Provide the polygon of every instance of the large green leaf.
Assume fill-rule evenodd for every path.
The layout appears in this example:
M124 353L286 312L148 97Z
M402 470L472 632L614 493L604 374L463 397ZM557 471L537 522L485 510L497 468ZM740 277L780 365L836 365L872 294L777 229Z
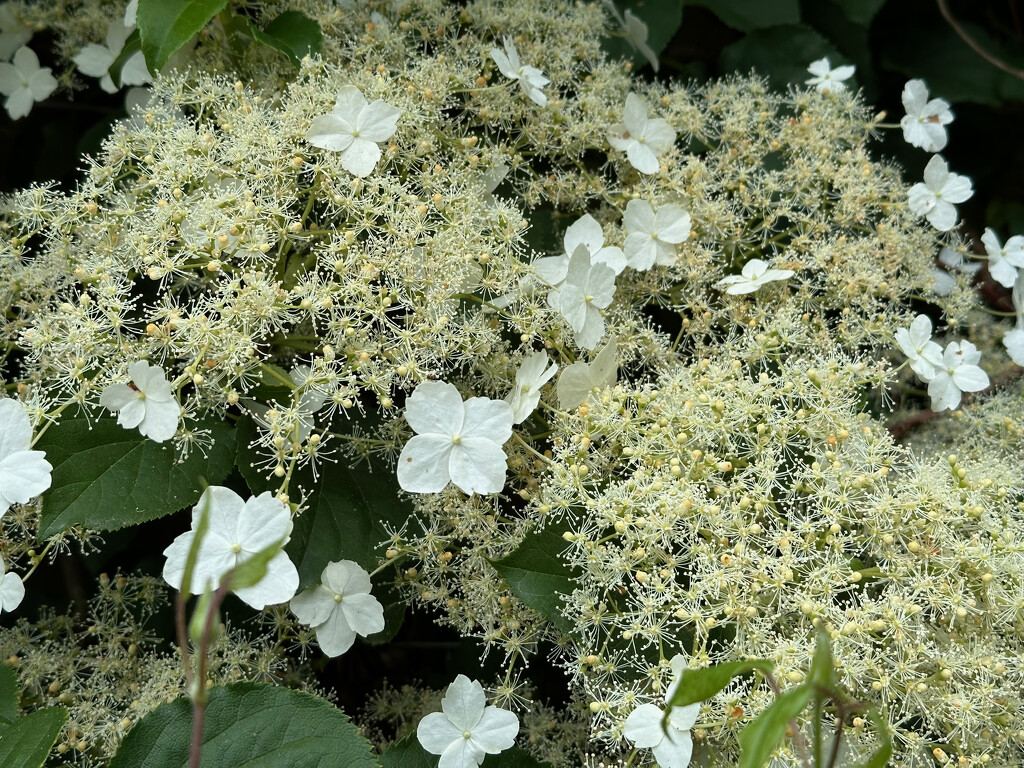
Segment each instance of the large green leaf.
M213 421L199 425L210 430L212 441L205 454L196 447L184 461L176 464L174 447L169 443L158 444L118 425L111 417L97 420L66 419L46 431L35 447L46 452L47 459L53 466L51 489L45 495L40 532L41 537L46 538L77 524L96 530L115 530L169 514L197 502L205 484L218 484L230 474L235 448L235 430L223 422Z
M9 724L17 720L19 704L18 681L16 676L11 668L5 665L0 665L0 727L5 723Z
M686 4L706 7L716 15L723 22L733 28L745 32L781 25L796 24L801 21L799 0L686 0Z
M727 686L734 676L757 670L771 672L772 662L759 660L726 662L700 669L686 669L683 673L681 681L669 703L671 707L680 707L704 701L709 699Z
M513 593L525 604L539 613L562 631L568 633L573 630L573 623L566 615L563 595L570 595L575 587L572 570L560 556L567 544L559 531L548 529L540 532L532 533L510 554L499 560L491 561L492 565L504 579Z
M738 768L761 768L765 765L785 734L789 721L799 715L810 701L813 691L811 686L805 683L783 693L753 721L744 726L739 735L741 751Z
M141 47L150 71L155 72L162 68L169 58L207 25L227 4L227 0L139 0L137 18L137 24L141 39Z
M4 768L42 768L52 747L60 733L67 718L67 711L61 707L51 707L36 711L4 727L0 734L0 765Z
M379 768L370 746L345 714L325 700L309 694L273 685L250 683L239 683L211 689L203 731L202 768L328 768ZM158 707L139 721L125 737L110 764L110 768L185 768L188 764L193 705L184 697Z
M381 467L371 470L364 464L351 469L343 456L337 463L322 462L316 479L308 468L295 473L290 488L302 487L308 494L308 507L295 521L290 542L284 547L299 571L301 590L320 580L323 569L330 562L349 558L370 571L377 567L380 550L378 545L388 537L385 524L399 528L411 512L409 505L400 498L397 480L393 472ZM253 464L257 457L249 446L258 434L252 419L239 420L237 465L254 495L277 488Z
M262 30L250 22L250 32L257 41L283 53L297 66L306 55L319 55L322 49L323 37L322 31L318 23L299 11L286 11L274 19Z
M807 70L809 63L827 55L833 67L846 62L833 45L816 31L805 25L799 24L761 29L751 32L735 43L724 48L720 57L720 67L723 72L736 71L744 74L753 69L769 78L774 86L783 89L790 85L802 85L810 76Z

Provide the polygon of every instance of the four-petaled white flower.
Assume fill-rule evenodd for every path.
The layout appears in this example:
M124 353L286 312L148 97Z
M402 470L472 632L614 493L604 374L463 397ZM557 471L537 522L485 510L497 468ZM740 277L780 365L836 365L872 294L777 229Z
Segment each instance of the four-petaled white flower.
M368 573L352 560L343 560L338 562L330 562L323 570L320 583L309 588L292 598L289 607L301 623L309 625L314 629L320 649L328 656L335 657L343 654L353 645L356 635L365 636L384 630L383 606L371 594L371 581Z
M932 152L939 152L946 146L948 138L945 126L952 122L953 118L949 103L942 99L928 99L928 90L923 80L915 79L906 82L902 95L902 101L907 113L900 121L905 141L913 146Z
M11 119L18 119L29 114L34 103L48 98L57 88L57 80L52 76L50 67L40 67L37 55L30 48L20 47L14 55L12 63L0 62L0 92L7 97L3 104Z
M964 202L972 196L973 192L971 180L967 177L949 172L946 162L938 155L933 155L924 171L924 182L913 185L908 192L908 201L910 209L916 214L924 216L938 231L948 231L955 225L957 218L955 204Z
M541 107L546 106L547 98L541 89L551 81L543 76L542 70L530 66L522 65L518 53L512 40L506 37L503 41L504 52L497 48L492 48L489 53L503 75L512 80L518 80L523 91L529 98Z
M670 150L676 139L676 134L665 119L649 119L647 103L635 93L629 93L626 100L623 122L612 126L607 138L613 148L625 152L631 165L640 172L649 175L657 173L659 166L658 158Z
M812 62L808 67L808 71L814 76L804 81L807 85L816 87L819 92L829 92L838 93L846 89L843 81L850 78L855 72L855 66L847 65L831 68L828 56Z
M382 153L377 143L387 140L396 132L401 110L378 99L370 104L356 87L349 85L343 87L337 96L336 103L331 113L314 118L306 134L306 140L317 147L341 153L341 163L344 168L358 177L366 177L373 171Z
M443 381L426 381L419 384L407 400L405 412L406 420L416 433L403 448L398 462L397 475L400 486L406 491L420 493L438 493L451 482L468 495L498 493L504 488L507 457L501 446L511 437L514 414L512 407L505 401L473 396L464 402L456 387Z
M682 707L672 707L667 724L663 727L664 710L653 704L642 704L626 718L622 734L638 748L651 748L656 761L661 768L687 768L692 755L692 739L690 731L700 713L701 703L695 703ZM678 655L669 662L676 677L665 694L665 703L669 701L677 688L686 665L684 656Z
M685 241L690 235L691 218L689 213L680 206L672 204L661 206L656 213L648 202L633 198L627 205L623 220L627 235L624 245L625 256L630 266L638 270L645 270L656 264L668 266L675 263L675 246Z
M52 466L45 458L45 452L31 449L32 433L31 422L24 406L17 400L6 398L0 400L0 518L15 503L24 504L50 487Z
M25 588L21 579L17 574L6 572L6 565L1 557L0 559L0 612L9 612L15 610L21 603L25 595Z
M728 286L725 292L732 295L748 294L755 291L768 282L785 280L795 274L793 270L783 269L770 269L768 263L760 259L755 258L748 261L743 267L740 275L729 275L718 282L716 286Z
M549 302L559 311L574 330L576 343L584 349L593 350L604 335L605 325L601 309L609 307L615 292L615 272L606 264L593 262L586 245L579 245L569 261L565 280L553 299L549 294Z
M989 379L986 373L977 365L982 355L970 341L949 342L943 353L941 364L936 367L935 375L929 380L928 393L932 400L932 410L937 411L956 409L960 405L962 392L978 392L989 385Z
M157 442L163 442L174 436L178 426L180 407L162 369L145 361L137 361L128 366L128 373L132 386L119 383L108 385L100 395L100 405L118 413L118 424L127 429L138 428L141 434Z
M557 364L549 361L547 353L543 351L538 351L526 359L517 371L514 385L505 398L514 410L513 423L518 424L526 420L536 408L540 399L540 391L544 384L552 378L558 369Z
M538 259L533 265L537 275L552 289L548 296L548 304L555 309L558 293L566 278L572 254L581 246L585 247L589 254L592 262L605 264L612 269L615 275L620 274L627 265L626 257L621 248L613 246L605 246L603 231L600 225L590 214L586 214L569 226L564 234L563 241L564 252L560 255Z
M442 711L428 714L417 725L417 739L426 751L441 756L437 768L477 768L488 754L497 754L513 746L520 727L518 718L513 712L486 704L486 698L481 683L460 674L447 689L441 703Z
M119 89L114 83L108 71L120 54L126 41L133 29L120 19L116 19L109 24L106 36L106 45L88 44L77 54L72 59L83 74L100 79L100 88L108 93L116 93ZM142 51L136 51L125 63L121 71L121 86L139 86L152 82L152 77L147 67Z
M0 5L0 60L6 61L10 59L16 50L28 43L32 36L31 30L19 19L11 8L11 4L6 2Z
M943 367L943 350L939 344L931 340L932 328L931 320L925 314L919 314L912 322L909 329L899 328L895 334L895 338L900 348L907 357L911 368L923 381L930 381L935 374L937 369Z
M990 273L995 280L1005 287L1010 288L1014 286L1018 276L1018 268L1024 268L1024 236L1017 235L1010 237L1004 245L1000 244L998 237L990 227L986 229L981 239L989 259L988 267Z
M578 361L565 368L557 381L556 388L560 406L564 410L575 408L581 404L595 391L615 383L617 374L617 339L612 339L594 358L591 363Z
M200 545L187 591L194 594L201 593L209 586L216 589L227 573L256 554L277 543L286 544L292 530L292 520L289 507L269 492L244 500L231 489L220 486L208 486L192 511L191 529L177 537L163 552L167 559L163 571L164 580L176 589L182 589L186 560L202 515L207 514L208 527ZM236 590L237 596L255 609L261 610L267 605L288 602L298 589L299 579L296 568L282 548L269 561L265 575L258 584Z

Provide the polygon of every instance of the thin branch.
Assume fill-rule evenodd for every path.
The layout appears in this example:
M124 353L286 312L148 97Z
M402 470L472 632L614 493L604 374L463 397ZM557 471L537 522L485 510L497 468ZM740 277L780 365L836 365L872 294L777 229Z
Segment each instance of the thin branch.
M965 43L980 56L992 65L1016 78L1024 80L1024 70L1017 69L1012 67L990 53L973 38L968 33L959 23L952 14L948 6L947 0L936 0L941 14L950 26Z

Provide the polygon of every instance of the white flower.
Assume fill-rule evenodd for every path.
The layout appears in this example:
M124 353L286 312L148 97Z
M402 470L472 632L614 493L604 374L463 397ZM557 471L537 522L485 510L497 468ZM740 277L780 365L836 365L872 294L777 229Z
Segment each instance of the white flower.
M177 430L180 408L162 369L145 361L137 361L128 366L128 373L132 386L119 383L108 385L101 394L100 405L118 413L118 424L127 429L138 427L140 434L157 442L163 442L173 437Z
M675 263L675 245L684 242L690 235L691 218L688 212L679 205L663 205L656 213L648 202L638 199L633 199L627 204L623 222L627 233L624 245L625 257L629 265L638 270L646 270L655 264L670 265Z
M6 565L1 557L0 560L0 594L0 612L9 612L15 610L21 603L25 595L25 588L21 579L17 574L6 572Z
M928 90L923 80L914 79L907 82L902 93L902 101L907 113L900 121L905 141L913 146L921 148L929 152L940 152L947 144L947 134L944 126L952 122L953 116L946 101L941 99L928 100Z
M939 411L957 408L960 403L962 392L978 392L989 385L989 377L977 364L980 360L981 354L970 341L949 342L944 352L941 364L936 367L935 375L929 382L928 393L932 400L932 410Z
M813 62L808 67L808 71L814 76L805 81L806 85L814 86L822 93L827 91L838 93L846 89L843 81L850 78L855 73L855 66L851 65L840 66L832 69L827 56Z
M512 40L506 37L503 41L505 52L497 48L491 48L490 54L503 75L513 80L518 80L523 91L529 98L541 107L546 106L547 98L541 89L551 81L544 77L542 71L534 67L521 64L518 53Z
M1018 269L1024 267L1024 236L1017 235L1009 238L1005 245L1001 245L994 231L987 227L981 239L989 259L989 272L995 280L1008 289L1016 284Z
M124 17L124 25L127 27L135 27L137 20L138 0L131 0L126 7Z
M795 274L792 270L769 269L768 265L765 261L756 258L748 261L741 270L741 275L730 275L717 282L717 286L729 286L725 292L732 295L748 294L755 291L763 285L769 282L785 280Z
M556 372L558 367L556 363L550 362L547 353L543 351L538 351L525 360L517 371L514 385L505 398L514 410L513 423L518 424L526 420L536 408L540 399L540 391L544 384L552 378Z
M370 594L371 584L369 574L351 559L328 563L323 571L320 584L310 587L290 600L289 607L301 623L312 626L316 634L318 644L326 655L332 657L344 654L353 644L357 634L363 637L384 630L383 606Z
M615 383L617 371L617 341L613 338L594 358L590 364L579 360L564 369L558 380L556 387L560 407L564 410L576 408L581 404L595 391Z
M419 384L407 400L405 412L406 420L417 434L404 446L399 459L397 474L400 486L406 491L420 493L438 493L452 482L468 495L498 493L504 488L507 457L501 446L511 437L514 414L512 407L505 401L474 397L464 402L455 386L442 381L426 381Z
M626 40L649 62L656 73L659 69L659 61L657 56L647 43L649 31L645 22L633 14L632 9L626 9L622 26Z
M1017 365L1024 366L1024 272L1019 272L1013 287L1012 294L1013 303L1016 313L1016 327L1005 334L1002 341L1013 362Z
M626 257L620 248L613 246L605 246L603 231L600 224L590 215L586 214L569 226L564 234L563 241L564 252L558 256L540 258L534 264L535 273L554 290L549 295L549 306L556 308L557 291L561 288L567 276L571 256L581 244L589 253L592 262L605 264L613 270L615 275L620 274L627 265Z
M306 441L315 425L314 416L323 406L327 399L327 395L320 390L315 388L315 384L311 383L312 369L307 365L298 365L289 372L289 377L300 391L296 408L298 415L298 431L297 438L300 443Z
M672 707L666 727L662 728L663 709L653 704L642 704L630 714L624 723L623 735L634 743L636 748L651 748L660 768L687 768L692 755L692 740L690 731L700 712L700 702L682 707ZM676 675L665 696L666 704L679 685L682 673L686 666L684 657L678 654L669 662Z
M931 340L932 328L931 320L925 315L919 314L912 322L909 329L899 328L894 335L897 343L910 362L911 369L924 381L930 381L938 369L943 367L943 352L939 344Z
M933 268L932 272L933 278L933 291L939 296L948 296L956 284L956 278L949 272L954 271L969 275L972 275L981 269L982 265L980 262L967 262L961 253L945 246L940 250L938 261L948 269Z
M366 177L373 171L382 154L377 144L388 139L396 132L401 110L378 99L369 104L357 87L349 85L343 87L339 93L332 113L314 118L306 134L306 139L316 147L341 153L341 163L344 168L358 177Z
M40 67L38 57L30 48L20 47L14 55L12 63L0 62L0 92L7 96L4 106L11 119L18 119L29 114L34 103L48 98L57 88L57 82L53 76L49 67Z
M293 529L289 507L268 492L245 501L228 487L208 486L192 512L191 529L177 537L163 552L167 559L163 571L164 580L176 589L181 589L187 557L200 519L205 510L208 522L208 528L200 544L190 583L186 588L189 593L201 593L209 584L215 589L227 573L256 554L276 543L286 543ZM238 597L257 610L262 610L266 605L284 603L293 597L300 582L296 568L282 548L268 563L266 574L258 584L237 590Z
M120 54L128 37L132 31L132 27L128 26L120 19L116 19L109 24L106 36L106 46L95 44L86 45L81 51L72 58L78 68L83 74L100 79L100 88L108 93L116 93L119 89L114 83L108 70ZM125 63L121 71L121 86L140 86L152 81L152 77L147 68L143 53L137 50Z
M32 36L31 30L19 19L11 8L9 3L0 4L0 60L8 61L16 50L28 43Z
M930 223L939 231L948 231L956 224L957 214L954 204L964 202L973 195L971 180L964 176L949 172L946 162L938 155L933 155L924 171L924 183L913 184L908 193L909 208L916 214L925 216Z
M593 262L585 244L576 248L569 262L566 278L554 299L554 306L563 316L575 332L575 341L580 347L590 350L596 347L604 333L605 325L601 309L607 308L611 302L615 291L615 271L605 264Z
M0 400L0 518L15 503L24 504L50 487L52 466L45 458L44 452L31 449L32 429L29 417L23 405L17 400L6 398Z
M625 110L622 123L612 126L607 138L611 146L617 150L626 152L627 158L632 166L642 173L650 175L657 173L659 166L658 158L670 150L676 139L676 134L665 119L648 119L648 107L644 100L631 92L626 99Z
M480 683L460 674L447 689L441 703L442 712L434 712L427 715L418 723L417 739L426 751L441 756L437 768L474 768L482 763L487 754L497 754L513 746L520 727L517 716L510 711L487 705L485 695Z

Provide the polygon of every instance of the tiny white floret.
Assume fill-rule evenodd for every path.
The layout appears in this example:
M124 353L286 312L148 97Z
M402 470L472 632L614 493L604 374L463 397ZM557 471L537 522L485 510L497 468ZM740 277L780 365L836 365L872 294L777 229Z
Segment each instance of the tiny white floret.
M104 389L100 397L100 405L118 414L118 424L127 429L139 428L140 434L157 442L163 442L173 437L177 430L180 413L180 407L162 369L145 361L137 361L128 366L128 374L132 386L119 383L111 384Z
M517 80L526 96L542 107L546 106L547 98L541 89L551 81L543 75L543 71L531 66L522 65L518 53L512 40L506 37L503 41L504 52L497 48L492 48L489 53L503 75L512 80Z
M950 172L946 163L940 155L933 155L924 171L924 182L913 185L908 192L908 205L913 212L924 217L939 231L949 231L957 222L957 212L954 204L965 202L973 195L972 181L967 177Z
M417 740L427 752L441 756L437 768L477 768L488 754L497 754L513 746L520 727L518 718L513 712L486 704L486 698L481 683L460 674L447 689L441 703L442 711L428 714L418 723Z
M905 141L913 146L932 152L937 152L945 148L948 139L945 127L954 120L949 103L942 99L928 99L928 90L923 80L914 79L907 82L902 93L902 101L907 113L900 121Z
M812 62L808 67L808 71L814 76L805 81L806 85L815 86L819 92L830 92L837 93L845 90L844 81L852 77L855 71L855 66L847 65L831 68L828 56Z
M377 143L385 141L396 132L401 110L378 99L370 104L356 87L349 85L341 88L331 113L313 118L305 138L316 147L341 153L341 163L344 168L358 177L366 177L373 171L382 154Z
M0 518L4 515L13 503L23 504L47 490L51 484L52 465L46 460L44 451L31 450L32 434L31 421L24 406L14 398L0 399Z
M472 397L464 402L456 387L443 381L425 381L418 385L406 402L405 418L416 434L404 446L398 461L397 475L400 486L410 493L438 493L451 482L468 495L498 493L504 488L507 456L501 447L512 435L514 412L508 402L481 397Z
M186 588L190 594L202 593L208 586L215 589L227 573L256 554L277 543L286 544L293 528L290 508L268 491L245 501L230 488L209 485L193 509L190 530L178 536L162 553L167 558L163 571L164 580L176 589L181 589L189 551L204 510L207 516L208 528L200 544L190 583ZM268 563L266 572L260 583L236 590L237 596L255 609L261 610L267 605L287 602L294 596L299 584L298 571L282 548Z
M310 625L316 633L317 641L326 656L335 657L343 654L353 645L356 635L366 636L382 631L385 625L382 604L370 594L371 582L369 574L351 559L328 563L322 572L321 583L308 588L291 599L289 607L301 623Z

